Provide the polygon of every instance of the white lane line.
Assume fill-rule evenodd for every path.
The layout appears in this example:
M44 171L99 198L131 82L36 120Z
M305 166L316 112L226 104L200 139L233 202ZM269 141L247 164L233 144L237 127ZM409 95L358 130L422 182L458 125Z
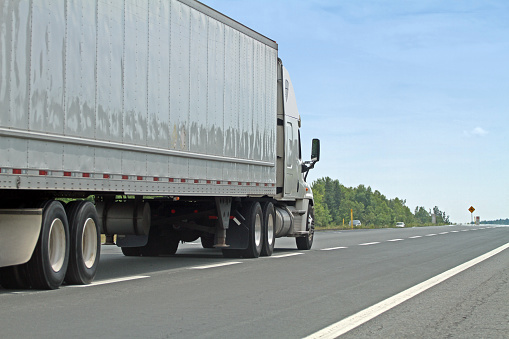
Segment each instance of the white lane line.
M325 248L320 250L323 251L328 251L340 249L345 249L349 247L332 247L330 248Z
M225 263L212 264L208 265L198 266L188 268L188 269L199 270L205 269L222 267L227 266L238 264L240 264L243 262L223 262Z
M396 306L438 284L473 266L509 248L509 242L487 253L440 274L391 297L338 322L327 327L304 338L305 339L328 339L336 338L359 326Z
M427 236L425 237L435 236L438 234L429 234L424 236Z
M459 233L459 231L451 231L451 233Z
M366 246L371 245L378 244L381 242L369 242L371 243L367 243L359 244L359 246Z
M450 232L442 232L440 233L438 234L440 235L447 234Z
M96 286L100 285L111 284L121 282L136 280L141 279L148 278L151 276L129 276L131 277L126 277L113 279L103 280L92 282L91 284L85 285L71 285L66 287L71 287L75 288L75 287L79 288Z
M390 240L386 240L389 242L393 242L402 241L405 239L392 239Z
M411 236L413 237L409 237L409 239L415 239L423 237L421 236Z
M464 230L460 230L463 232L471 231L466 229Z
M274 256L268 257L269 258L284 258L289 257L296 256L304 254L305 253L289 253L291 254L286 254Z

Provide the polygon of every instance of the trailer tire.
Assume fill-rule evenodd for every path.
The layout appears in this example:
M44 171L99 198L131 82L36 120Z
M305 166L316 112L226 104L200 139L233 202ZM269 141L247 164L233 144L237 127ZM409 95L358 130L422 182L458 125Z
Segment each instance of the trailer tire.
M275 243L275 211L274 206L272 202L266 202L262 208L263 212L263 233L262 231L263 239L261 252L261 256L271 256L273 252Z
M66 274L69 258L69 229L67 217L63 206L59 201L51 200L42 204L43 212L41 227L39 238L31 258L27 264L27 274L31 287L38 289L57 289L63 282Z
M27 289L31 286L29 286L28 278L26 272L26 264L18 265L0 268L0 285L7 289Z
M141 252L140 247L121 247L121 250L124 256L132 257L141 255Z
M98 215L94 205L88 201L74 201L67 204L66 209L70 231L70 249L68 269L65 278L66 283L82 285L91 283L95 277L99 261L101 244L100 237L100 231L98 226Z
M306 229L309 233L308 235L304 237L300 237L296 238L296 244L298 249L301 250L310 250L312 246L314 237L314 209L312 205L309 205L308 210L306 225Z
M246 219L245 224L248 229L248 247L242 251L242 256L246 258L256 258L260 256L263 242L263 236L262 238L263 228L263 215L261 207L259 202L253 202L248 204L244 209L242 214Z

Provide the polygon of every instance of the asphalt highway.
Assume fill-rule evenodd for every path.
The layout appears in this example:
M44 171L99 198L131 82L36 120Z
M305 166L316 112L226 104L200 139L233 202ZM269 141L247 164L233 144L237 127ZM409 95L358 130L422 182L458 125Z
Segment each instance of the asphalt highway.
M341 338L506 338L509 331L509 248L509 227L459 225L416 228L317 232L312 251L297 251L294 239L277 239L273 256L255 259L225 259L218 250L202 248L198 241L181 245L175 256L153 258L145 257L124 257L117 247L103 245L99 269L95 282L85 286L64 286L55 291L11 290L0 289L0 338L288 338L319 338L321 330L359 314L372 315L343 334ZM497 249L498 252L406 300L395 303L375 316L371 308L436 277Z

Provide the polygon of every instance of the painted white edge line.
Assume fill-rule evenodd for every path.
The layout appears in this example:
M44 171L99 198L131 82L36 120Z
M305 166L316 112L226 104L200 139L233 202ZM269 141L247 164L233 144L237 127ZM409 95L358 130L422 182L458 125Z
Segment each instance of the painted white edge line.
M409 237L409 239L415 239L423 237L421 236L411 236L413 237Z
M366 246L371 245L378 244L381 242L372 242L368 243L364 243L358 245L360 246Z
M461 231L455 231L457 230L453 231L449 231L452 233L459 233Z
M293 253L280 255L268 257L269 258L284 258L289 257L296 256L304 254L299 252L300 253Z
M149 276L129 276L131 277L127 277L112 279L104 280L92 282L91 284L85 285L71 285L66 287L73 287L73 288L77 287L79 288L96 286L100 285L111 284L115 283L128 281L142 279L151 277Z
M428 234L424 236L427 236L425 237L435 236L438 234Z
M509 243L508 243L491 251L442 273L376 304L355 314L306 337L303 339L328 339L336 338L359 326L396 306L413 297L440 283L469 268L505 250L509 248Z
M226 263L213 264L201 266L197 266L188 268L189 269L199 270L204 269L214 268L228 266L237 264L241 264L243 262L224 262Z
M320 250L323 251L328 251L340 249L345 249L349 247L332 247L330 248L325 248Z
M405 239L392 239L390 240L386 240L389 242L403 241Z
M450 233L448 232L443 232L439 233L439 235L442 235Z

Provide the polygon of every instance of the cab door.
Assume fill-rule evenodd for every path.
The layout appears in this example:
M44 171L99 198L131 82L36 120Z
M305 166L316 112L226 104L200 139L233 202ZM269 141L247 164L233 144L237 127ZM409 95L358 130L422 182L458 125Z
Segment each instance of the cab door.
M302 195L300 191L301 181L303 181L301 170L301 157L299 137L300 116L297 107L294 90L288 73L285 67L282 65L283 81L283 101L284 113L285 135L285 155L284 198L297 198Z

